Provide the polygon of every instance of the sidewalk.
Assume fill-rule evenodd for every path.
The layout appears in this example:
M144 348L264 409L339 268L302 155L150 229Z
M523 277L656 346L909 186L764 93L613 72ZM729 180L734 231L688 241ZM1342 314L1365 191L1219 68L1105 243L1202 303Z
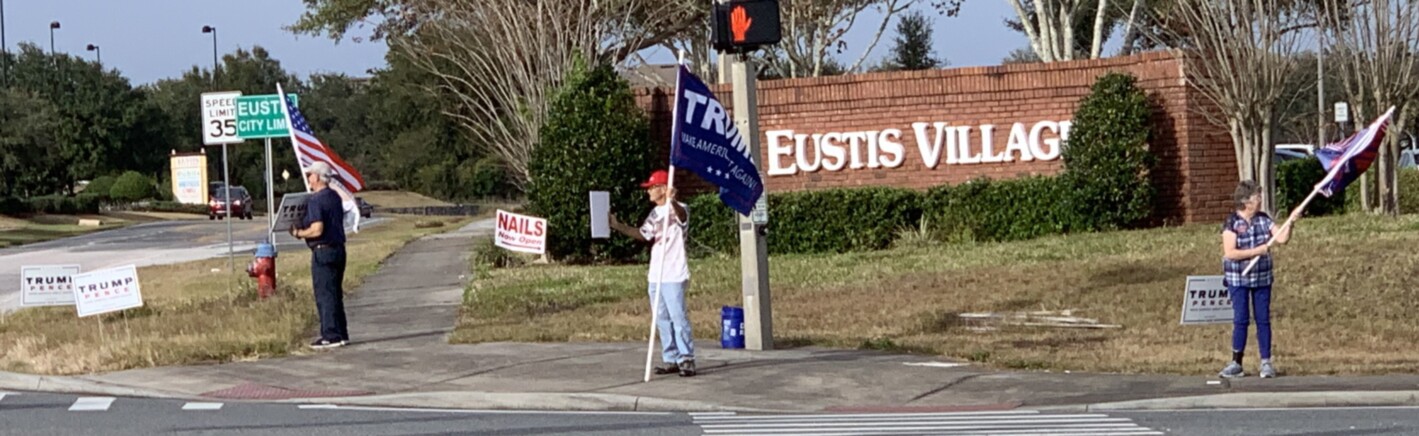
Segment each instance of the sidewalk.
M455 322L467 272L472 236L491 232L491 220L474 223L457 231L423 238L398 251L346 302L353 345L327 352L307 352L287 358L204 366L151 368L75 377L46 377L0 372L0 389L239 400L250 399L414 407L586 410L899 411L1069 407L1103 409L1220 407L1266 407L1419 404L1419 376L1311 377L1249 378L1227 382L1211 377L1025 372L1003 372L932 357L866 351L805 348L759 352L723 349L715 342L698 343L698 377L658 376L642 384L646 343L496 343L450 346L445 339ZM1259 392L1278 392L1286 395L1247 395Z

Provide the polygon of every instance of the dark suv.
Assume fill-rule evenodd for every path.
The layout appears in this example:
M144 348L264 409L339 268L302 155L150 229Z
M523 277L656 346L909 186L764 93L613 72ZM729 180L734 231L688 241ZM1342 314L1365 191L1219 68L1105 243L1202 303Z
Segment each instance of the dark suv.
M243 187L231 186L230 193L232 198L231 205L231 216L239 219L243 218L249 220L253 218L251 207L253 199ZM226 207L228 202L226 200L227 188L219 188L212 191L212 198L209 204L209 220L224 219L226 216Z

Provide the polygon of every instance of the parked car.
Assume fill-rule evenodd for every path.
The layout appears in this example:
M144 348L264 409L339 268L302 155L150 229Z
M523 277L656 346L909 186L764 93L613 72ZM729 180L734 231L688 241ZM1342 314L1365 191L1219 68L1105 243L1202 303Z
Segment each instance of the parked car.
M1274 163L1279 164L1287 161L1311 158L1314 154L1314 146L1307 144L1279 144L1275 146Z
M230 207L231 216L236 218L249 220L253 218L251 207L253 202L252 198L245 188L233 185L230 189L231 198ZM209 220L224 219L227 215L227 189L223 188L213 192L212 198L209 204Z

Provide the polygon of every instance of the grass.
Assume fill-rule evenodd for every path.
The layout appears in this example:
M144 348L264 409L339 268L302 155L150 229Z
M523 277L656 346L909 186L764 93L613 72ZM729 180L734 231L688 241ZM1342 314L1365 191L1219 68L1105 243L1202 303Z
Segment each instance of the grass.
M255 280L242 271L213 273L214 268L224 270L228 260L222 258L172 265L140 268L139 273L145 307L88 318L77 318L72 307L49 307L20 310L0 320L0 369L41 374L77 374L143 367L236 361L297 353L312 334L316 317L310 292L309 251L301 249L278 254L278 295L263 301L256 297ZM457 225L428 229L415 229L416 218L402 217L350 236L345 284L347 293L356 288L384 259L415 237L457 227ZM248 259L239 259L238 268L243 270ZM455 224L468 221L456 218Z
M136 221L133 217L128 217L89 215L37 215L27 218L21 218L0 215L0 248L40 242L104 230L108 230L132 224ZM80 226L76 223L81 219L101 219L102 226Z
M770 259L776 341L782 344L879 349L938 354L1003 368L1148 373L1212 374L1229 355L1230 325L1179 326L1184 280L1189 275L1220 275L1220 238L1215 224L1136 231L1051 237L1028 241L994 244L941 245L912 242L891 250L837 255L776 256ZM1286 374L1366 374L1419 371L1419 356L1411 342L1419 332L1419 277L1413 273L1419 264L1419 216L1308 218L1298 225L1292 243L1277 250L1278 277L1273 292L1274 355ZM462 343L496 341L644 341L649 314L645 288L645 266L592 267L538 265L483 271L470 287L453 341ZM718 339L720 305L741 305L738 256L692 260L693 281L688 298L695 337L708 340ZM1123 326L1118 329L1079 329L1007 326L986 332L961 322L960 312L1073 310L1075 315ZM1249 362L1255 362L1255 337L1248 349Z
M397 191L362 191L359 196L366 200L370 204L378 207L393 208L419 207L430 206L447 206L451 204L413 192Z

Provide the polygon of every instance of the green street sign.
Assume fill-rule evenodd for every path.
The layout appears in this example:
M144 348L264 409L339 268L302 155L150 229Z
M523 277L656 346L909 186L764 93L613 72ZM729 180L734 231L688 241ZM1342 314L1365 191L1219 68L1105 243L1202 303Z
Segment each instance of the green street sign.
M278 95L272 94L268 95L243 96L235 98L237 132L238 138L245 139L278 138L288 137L289 131ZM299 100L296 94L286 94L298 107Z

